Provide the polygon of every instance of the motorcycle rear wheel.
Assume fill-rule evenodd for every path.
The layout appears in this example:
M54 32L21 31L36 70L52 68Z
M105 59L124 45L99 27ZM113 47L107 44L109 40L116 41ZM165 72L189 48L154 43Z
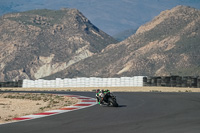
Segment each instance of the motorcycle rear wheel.
M118 107L118 106L117 102L112 99L113 98L108 98L108 101L110 105L114 107Z

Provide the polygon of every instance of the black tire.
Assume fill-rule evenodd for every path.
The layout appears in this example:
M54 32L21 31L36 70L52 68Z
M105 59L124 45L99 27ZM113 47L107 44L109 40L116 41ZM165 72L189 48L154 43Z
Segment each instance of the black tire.
M109 100L108 101L110 105L114 107L118 107L118 103L117 105L116 101L114 101L111 97L107 99Z

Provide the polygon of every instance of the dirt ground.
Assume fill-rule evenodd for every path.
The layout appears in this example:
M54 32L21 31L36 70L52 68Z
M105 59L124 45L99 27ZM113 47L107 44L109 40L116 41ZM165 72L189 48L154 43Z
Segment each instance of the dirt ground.
M200 88L190 88L174 87L78 87L80 88L77 87L73 88L0 88L0 90L12 90L21 91L19 90L26 91L95 91L97 89L108 89L113 92L200 92Z
M48 110L58 109L65 106L69 106L74 104L78 102L78 100L74 98L61 96L49 94L42 94L22 93L1 93L0 91L0 123L3 123L13 121L12 119L18 117L33 114L37 113L41 113Z

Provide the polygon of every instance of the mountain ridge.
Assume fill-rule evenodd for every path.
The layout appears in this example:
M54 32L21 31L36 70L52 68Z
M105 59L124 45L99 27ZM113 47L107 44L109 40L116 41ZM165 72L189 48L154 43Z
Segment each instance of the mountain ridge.
M1 36L0 45L0 80L3 81L15 80L24 79L36 79L44 77L60 71L79 61L99 52L109 44L118 42L110 36L105 33L92 24L83 14L76 9L49 10L45 9L43 10L35 10L19 13L9 14L5 15L0 18L0 38Z
M56 78L59 74L62 78L66 77L89 76L110 77L133 76L157 76L180 75L189 75L193 76L200 75L200 65L199 58L200 60L199 52L200 44L199 46L200 38L200 11L196 9L190 7L182 6L178 6L174 8L163 12L152 20L152 21L142 26L138 29L136 33L125 40L116 44L110 45L103 49L101 53L92 56L70 67L61 73L52 75L46 79Z
M53 0L48 0L48 5L45 1L37 0L0 0L0 15L7 13L16 12L21 12L29 10L38 9L49 9L58 10L64 7L75 8L82 12L92 23L105 32L111 35L114 35L128 29L136 29L143 24L150 21L153 17L158 15L161 11L165 10L170 9L178 5L183 5L190 6L195 8L200 9L200 1L198 0L153 0L149 1L145 0L108 0L110 1L104 0L98 1L92 0L88 0L83 2L82 0L61 0L57 1Z

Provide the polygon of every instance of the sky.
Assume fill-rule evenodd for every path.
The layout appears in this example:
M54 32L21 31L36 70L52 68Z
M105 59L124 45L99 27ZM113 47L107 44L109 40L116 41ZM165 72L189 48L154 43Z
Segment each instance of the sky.
M82 12L94 25L105 32L110 35L114 35L129 29L136 29L140 26L150 21L162 11L173 8L178 5L190 6L195 8L200 9L200 0L0 0L0 16L6 13L26 11L36 9L49 9L58 10L62 8L75 8Z

